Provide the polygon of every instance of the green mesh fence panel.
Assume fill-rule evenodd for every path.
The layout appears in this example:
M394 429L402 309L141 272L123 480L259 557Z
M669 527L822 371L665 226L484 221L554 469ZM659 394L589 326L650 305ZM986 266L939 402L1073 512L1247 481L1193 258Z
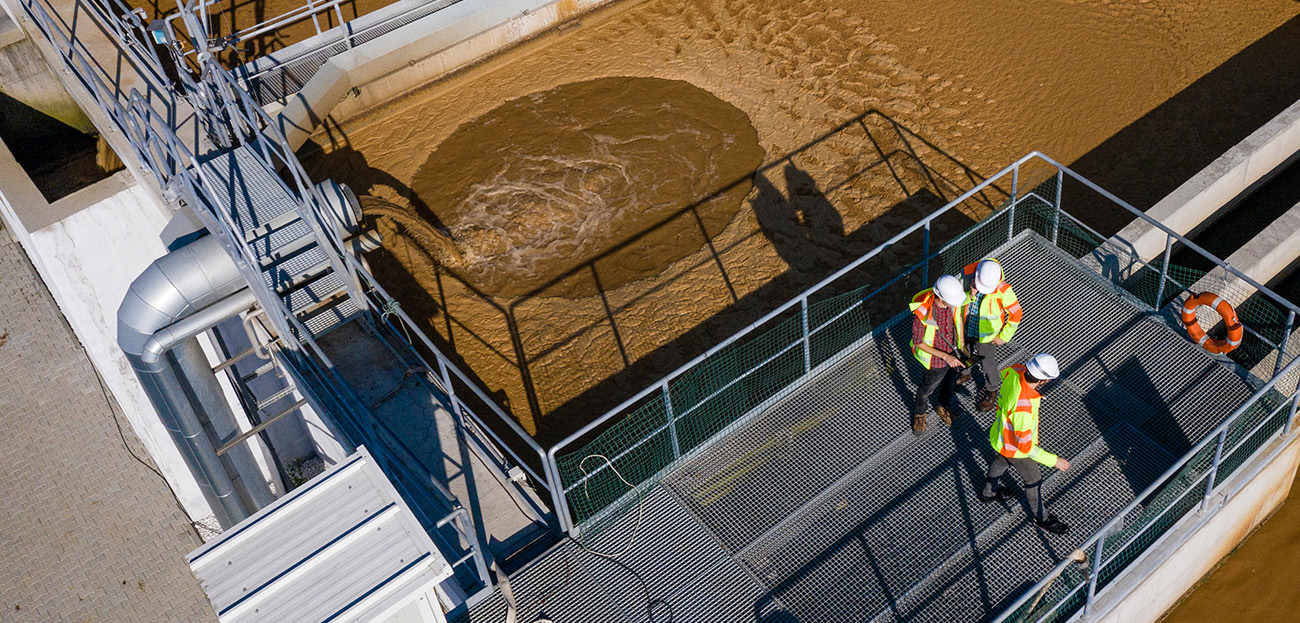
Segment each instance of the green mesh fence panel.
M869 288L865 287L809 306L810 344L811 367L815 367L824 363L853 344L871 333L872 327L866 307L861 301Z
M802 340L802 320L797 317L785 321L755 339L721 351L669 384L673 409L678 418L678 432L680 452L685 453L707 440L736 419L769 399L801 377L805 371L805 356Z
M1170 481L1151 495L1139 509L1130 514L1122 528L1106 537L1103 561L1099 582L1102 587L1115 577L1153 542L1162 535L1179 519L1203 501L1205 476L1212 466L1215 449L1214 444L1208 444L1192 456Z
M581 451L557 457L557 463L562 481L567 485L566 497L576 521L585 521L630 491L629 484L635 486L654 478L675 459L665 404L660 400L653 400L634 411L586 445ZM602 457L606 457L616 470L611 470Z
M1275 391L1264 396L1244 412L1231 424L1225 437L1223 455L1215 481L1221 482L1230 476L1277 432L1282 429L1289 414L1290 401L1288 397Z

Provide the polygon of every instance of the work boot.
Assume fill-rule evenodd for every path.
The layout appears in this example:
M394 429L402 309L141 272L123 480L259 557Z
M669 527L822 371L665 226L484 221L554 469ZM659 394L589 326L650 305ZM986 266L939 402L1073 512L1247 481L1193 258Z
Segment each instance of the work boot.
M972 380L972 372L970 368L966 367L961 370L956 378L955 383L958 385L964 385Z
M1035 519L1035 523L1040 527L1053 534L1060 535L1066 534L1069 530L1069 526L1054 515L1050 515L1046 520Z
M913 414L912 429L914 436L920 437L926 430L926 413Z
M1005 486L999 485L995 487L993 496L986 496L982 490L977 493L979 501L983 503L990 503L1006 501L1012 498L1012 492Z
M985 392L981 400L978 405L979 412L987 412L992 410L996 407L997 401L997 396L996 396L990 392Z
M942 421L946 426L951 427L953 423L953 419L952 414L949 408L945 406L936 406L936 411Z

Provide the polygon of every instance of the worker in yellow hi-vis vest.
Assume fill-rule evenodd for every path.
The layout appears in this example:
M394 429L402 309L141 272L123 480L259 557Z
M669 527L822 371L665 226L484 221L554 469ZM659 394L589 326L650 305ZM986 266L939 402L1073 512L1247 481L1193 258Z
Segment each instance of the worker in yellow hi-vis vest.
M989 258L966 266L963 272L964 286L969 292L965 312L966 342L978 360L958 377L957 384L962 384L974 377L981 395L978 407L980 411L989 411L995 407L1000 389L1000 368L997 347L1010 341L1023 318L1022 308L1016 294L1004 277L1003 268L997 260ZM977 368L980 374L973 375Z
M997 406L997 414L989 434L991 446L999 453L989 465L983 490L979 494L979 500L988 503L1009 499L1011 493L998 483L1009 467L1014 467L1024 482L1026 498L1037 525L1054 534L1065 534L1069 529L1068 525L1046 510L1040 490L1042 481L1040 465L1068 470L1070 466L1068 461L1041 448L1038 444L1040 388L1047 382L1059 377L1059 363L1050 354L1037 354L1025 364L1008 367L1001 372L1002 384Z
M911 346L914 355L924 368L925 372L917 390L912 413L912 431L917 437L925 432L930 397L937 387L939 391L939 404L935 409L946 426L952 426L952 408L958 371L964 366L962 348L962 308L967 298L959 280L950 275L939 277L934 288L924 290L915 295L909 307L913 315L913 322Z

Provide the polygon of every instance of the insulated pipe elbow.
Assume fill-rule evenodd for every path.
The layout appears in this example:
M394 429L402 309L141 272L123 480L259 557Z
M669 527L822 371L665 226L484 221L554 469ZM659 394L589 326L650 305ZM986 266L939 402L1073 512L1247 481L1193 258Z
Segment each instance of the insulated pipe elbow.
M156 331L147 339L141 349L138 369L151 372L160 371L163 367L161 361L163 354L185 339L192 337L249 308L258 302L251 289L245 288L197 311L184 319Z
M207 235L158 259L141 273L131 285L118 311L118 343L134 364L146 354L145 347L149 339L158 331L220 299L244 288L246 284L233 260L224 250L215 236Z

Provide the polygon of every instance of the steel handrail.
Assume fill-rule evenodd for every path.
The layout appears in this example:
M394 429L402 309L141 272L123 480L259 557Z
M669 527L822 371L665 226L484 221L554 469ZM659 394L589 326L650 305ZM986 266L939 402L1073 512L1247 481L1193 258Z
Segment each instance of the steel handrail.
M1203 256L1274 300L1288 310L1300 313L1300 307L1287 300L1230 265L1227 261L1219 258L1184 236L1174 231L1157 220L1072 170L1038 151L1033 151L1028 156L1035 156L1050 164L1104 197L1119 205L1139 218L1154 226L1188 248ZM1146 258L1136 258L1144 262Z
M1016 169L1034 157L1036 152L1024 156L937 210L814 285L806 289L798 295L735 333L722 342L674 370L652 385L639 392L554 445L548 453L553 454L611 419L630 406L640 401L672 380L769 321L799 304L813 294L857 268L886 249L919 230L973 196L993 185L999 178Z

